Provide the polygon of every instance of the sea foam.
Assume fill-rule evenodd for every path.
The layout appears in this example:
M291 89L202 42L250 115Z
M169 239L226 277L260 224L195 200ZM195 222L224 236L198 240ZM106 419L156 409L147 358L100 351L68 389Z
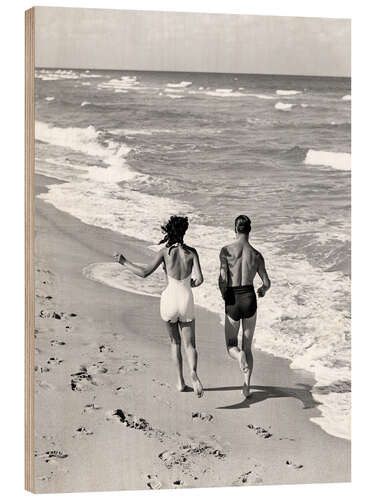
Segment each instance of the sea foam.
M172 88L185 88L190 86L191 84L192 86L192 82L186 81L182 81L178 83L167 83L167 85L165 86Z
M290 90L276 90L276 93L277 95L286 96L296 95L302 93L302 91Z
M141 175L132 171L127 164L125 159L131 149L123 144L119 144L113 141L107 141L101 144L98 140L101 135L100 131L98 131L92 126L85 128L70 127L64 128L50 126L42 122L35 121L35 138L41 141L58 146L65 147L102 159L108 166L108 168L104 168L92 166L89 170L90 176L93 180L116 182L132 179Z
M56 70L43 69L35 71L35 78L45 81L68 80L72 79L76 80L84 78L100 78L102 75L76 71L72 70L66 70L58 69Z
M307 153L304 163L308 165L320 165L330 167L338 170L349 171L351 170L351 157L350 153L333 152L319 151L310 149Z
M99 83L97 87L99 89L104 89L113 90L117 93L127 93L129 89L135 89L140 85L135 76L122 76L121 78L115 79L111 79L111 80Z
M275 109L283 111L290 111L294 105L294 104L289 103L277 102L274 107L275 107Z

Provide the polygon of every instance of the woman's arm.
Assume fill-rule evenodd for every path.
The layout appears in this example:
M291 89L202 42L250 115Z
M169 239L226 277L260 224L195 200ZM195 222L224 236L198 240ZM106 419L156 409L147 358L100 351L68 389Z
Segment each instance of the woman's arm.
M130 261L122 254L116 253L114 257L116 262L120 263L120 264L125 266L132 272L136 275L140 277L145 278L154 272L164 260L164 255L163 250L160 250L155 256L149 264L141 265L135 264Z
M193 287L197 287L201 285L204 281L204 279L201 268L198 254L196 250L194 248L193 253L193 264L194 268L196 271L197 277L195 280L191 280L191 286Z

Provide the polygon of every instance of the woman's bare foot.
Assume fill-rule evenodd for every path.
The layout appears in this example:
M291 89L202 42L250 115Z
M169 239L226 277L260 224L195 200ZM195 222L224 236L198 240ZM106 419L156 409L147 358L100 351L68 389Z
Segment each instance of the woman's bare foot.
M196 373L197 372L192 372L191 376L192 380L192 386L193 384L194 391L198 398L202 397L203 395L203 388L201 383Z
M247 373L249 370L249 369L246 357L246 353L242 350L240 352L239 364L240 368L243 373Z
M245 398L250 398L250 386L244 382L242 391Z

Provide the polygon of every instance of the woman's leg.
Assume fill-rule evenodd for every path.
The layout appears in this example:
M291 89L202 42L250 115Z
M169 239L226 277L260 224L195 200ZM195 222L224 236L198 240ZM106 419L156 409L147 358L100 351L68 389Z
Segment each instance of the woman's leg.
M194 391L199 398L203 395L203 388L197 374L197 367L198 357L196 348L195 337L195 320L189 322L180 322L181 334L184 344L186 354L191 372L191 376L194 389Z
M166 326L171 342L171 353L172 361L176 368L177 374L177 388L180 392L185 390L186 386L183 376L183 365L181 351L181 338L178 326L178 323L165 322Z
M250 396L250 378L252 374L253 368L252 342L256 324L256 320L257 314L255 313L252 317L243 319L242 321L243 335L243 350L245 351L247 363L249 368L248 372L245 375L244 387L243 392L246 398Z

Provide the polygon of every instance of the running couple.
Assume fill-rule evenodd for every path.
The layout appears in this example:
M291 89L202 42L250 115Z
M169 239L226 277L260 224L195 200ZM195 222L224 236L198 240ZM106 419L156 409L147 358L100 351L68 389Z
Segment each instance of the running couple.
M183 392L186 388L183 373L181 350L181 337L182 337L190 369L191 378L195 394L200 398L203 394L203 388L197 373L197 353L195 339L195 316L193 295L190 288L200 286L204 281L197 251L184 243L184 237L189 225L187 217L172 216L166 225L160 227L165 235L159 244L166 244L148 265L140 265L132 263L122 254L117 253L114 257L116 261L125 266L136 275L145 278L151 274L162 264L168 280L168 285L161 295L160 308L161 318L165 323L171 342L172 359L177 371L177 389ZM234 242L223 247L220 253L219 287L225 303L225 337L228 354L237 361L244 378L243 393L246 398L250 396L250 379L253 367L252 341L256 323L257 300L253 285L253 280L258 272L263 284L257 291L259 297L264 297L270 285L263 257L249 242L249 234L251 230L251 221L246 215L239 215L234 223L236 238ZM239 329L242 321L242 342L239 342ZM196 279L192 279L193 267L195 271Z

